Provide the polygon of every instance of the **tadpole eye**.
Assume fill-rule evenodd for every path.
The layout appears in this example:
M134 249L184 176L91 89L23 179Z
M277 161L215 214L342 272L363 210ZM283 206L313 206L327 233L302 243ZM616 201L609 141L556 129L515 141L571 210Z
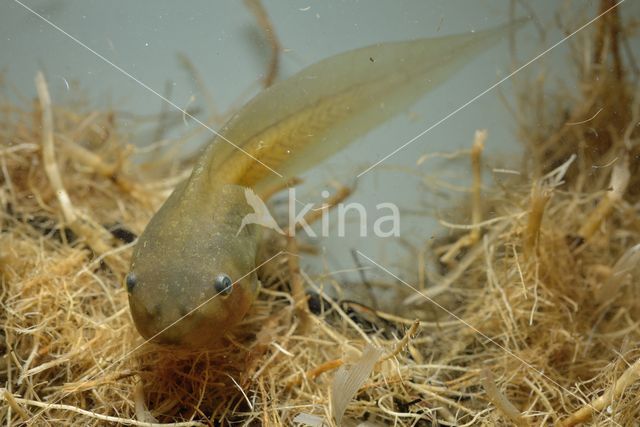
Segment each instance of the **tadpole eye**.
M137 284L137 278L135 274L136 273L130 272L126 275L125 282L128 293L132 292L134 288Z
M219 274L215 279L214 284L216 292L225 296L229 295L231 293L233 284L231 279L228 275L224 274Z

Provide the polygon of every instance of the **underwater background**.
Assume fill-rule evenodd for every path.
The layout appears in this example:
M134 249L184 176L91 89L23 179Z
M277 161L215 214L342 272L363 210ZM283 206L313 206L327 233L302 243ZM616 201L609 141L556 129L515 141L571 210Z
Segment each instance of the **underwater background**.
M508 22L511 17L531 16L532 21L515 34L515 57L507 39L495 45L426 96L407 112L378 128L304 176L305 182L298 190L297 197L305 202L322 203L321 193L332 180L357 189L347 201L362 203L367 210L368 236L361 236L355 213L344 237L338 236L336 214L332 212L330 236L317 241L331 272L355 267L351 252L355 248L410 275L416 269L410 247L419 247L432 236L438 218L448 220L446 206L457 198L466 198L471 171L466 155L455 161L431 159L416 168L416 162L423 154L470 148L475 129L489 129L486 152L492 159L485 167L488 185L501 174L490 172L496 168L518 171L521 167L521 148L514 135L514 126L503 100L513 101L514 83L520 75L543 76L551 81L568 77L566 46L558 46L497 87L465 106L469 101L564 37L555 24L558 19L576 28L596 10L595 1L556 2L552 0L523 2L495 1L263 1L281 47L278 78L283 79L310 64L343 51L380 42L463 33L493 27ZM0 6L0 65L3 81L26 102L35 95L34 76L39 69L46 73L54 103L82 101L97 107L108 107L135 115L121 114L116 117L123 129L130 129L130 140L137 145L151 144L157 136L157 120L153 116L165 110L172 125L165 136L178 140L200 126L159 98L161 94L203 121L212 111L212 103L220 113L240 106L258 92L269 62L269 44L250 9L241 1L132 2L68 1L19 1L4 1ZM376 238L371 231L378 212L377 203L394 202L401 210L400 238ZM356 175L459 108L460 110L371 171L356 179ZM192 152L212 137L206 129L184 144L184 153ZM640 3L628 2L622 6L622 16L639 16ZM322 257L305 257L304 263L323 269ZM196 79L197 75L209 92L205 94ZM548 30L541 40L539 28ZM224 122L211 124L217 130Z

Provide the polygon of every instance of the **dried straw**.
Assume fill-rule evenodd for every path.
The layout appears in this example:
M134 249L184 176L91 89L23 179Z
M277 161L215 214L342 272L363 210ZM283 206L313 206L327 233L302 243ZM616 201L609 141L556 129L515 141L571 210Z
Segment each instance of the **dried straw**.
M518 173L500 174L500 185L480 184L478 172L472 206L462 203L454 209L465 214L441 222L451 236L428 242L417 252L431 258L437 270L420 258L420 281L413 291L409 272L399 274L407 286L392 278L366 284L386 294L397 311L388 314L356 303L331 299L324 290L345 287L334 274L312 275L296 262L304 243L273 233L263 259L279 254L259 271L264 287L256 305L240 329L228 337L227 345L211 352L185 352L144 344L133 328L128 312L126 291L122 287L134 239L174 185L186 176L188 168L179 162L133 163L126 136L118 127L119 112L90 110L82 104L62 106L49 99L45 79L38 76L38 101L25 107L0 99L0 192L2 229L0 245L1 292L0 379L5 385L0 392L2 423L55 424L201 425L238 423L287 426L294 420L335 425L331 402L337 372L356 371L368 344L382 352L345 408L342 425L415 425L423 421L441 425L574 425L585 422L601 425L629 425L640 417L639 347L640 303L637 256L640 239L640 89L626 64L632 63L621 51L630 32L614 11L591 34L572 43L576 59L584 52L595 52L591 60L575 62L580 91L547 93L542 79L522 83L527 93L518 101L516 116L527 159ZM485 162L475 149L474 171ZM163 150L164 144L156 144L147 151Z

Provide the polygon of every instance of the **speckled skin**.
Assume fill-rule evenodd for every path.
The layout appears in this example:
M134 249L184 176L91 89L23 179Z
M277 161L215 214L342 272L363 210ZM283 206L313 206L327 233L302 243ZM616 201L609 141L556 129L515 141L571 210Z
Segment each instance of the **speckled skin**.
M140 237L133 255L130 273L136 280L128 286L131 311L136 327L144 337L160 343L195 348L210 348L219 345L221 337L244 317L256 297L259 288L255 273L258 226L251 226L235 236L243 217L251 211L244 198L244 187L250 187L260 194L315 165L386 120L409 107L426 92L450 77L452 73L518 25L514 24L486 31L439 38L378 44L330 57L263 91L238 112L220 132L242 151L218 137L206 148L187 182L179 186L152 219ZM235 283L229 296L215 295L214 279L221 273L228 275Z
M134 252L131 270L140 279L129 293L129 298L132 316L139 331L145 338L151 338L183 316L184 318L154 339L160 343L180 345L187 343L190 347L208 347L218 340L227 329L211 326L233 324L241 320L251 305L257 293L258 284L254 270L257 239L255 225L246 227L236 236L243 216L252 211L245 201L243 188L235 185L224 185L215 192L204 191L199 187L203 180L193 177L185 185L178 187L153 218L141 236ZM220 273L225 273L235 282L229 295L218 294L211 281ZM193 311L207 300L211 301ZM159 254L156 258L148 254Z

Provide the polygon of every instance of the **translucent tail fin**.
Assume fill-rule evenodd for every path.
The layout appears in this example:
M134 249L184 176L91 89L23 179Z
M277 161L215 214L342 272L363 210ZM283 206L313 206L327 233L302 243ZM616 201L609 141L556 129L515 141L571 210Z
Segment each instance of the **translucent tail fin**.
M239 150L219 138L210 146L201 166L211 180L218 183L232 183L254 188L258 193L305 171L338 151L373 128L409 107L428 91L446 80L456 71L480 53L520 26L525 21L515 23L479 32L443 37L377 44L336 55L316 63L259 94L234 116L222 130L223 136L244 150Z

